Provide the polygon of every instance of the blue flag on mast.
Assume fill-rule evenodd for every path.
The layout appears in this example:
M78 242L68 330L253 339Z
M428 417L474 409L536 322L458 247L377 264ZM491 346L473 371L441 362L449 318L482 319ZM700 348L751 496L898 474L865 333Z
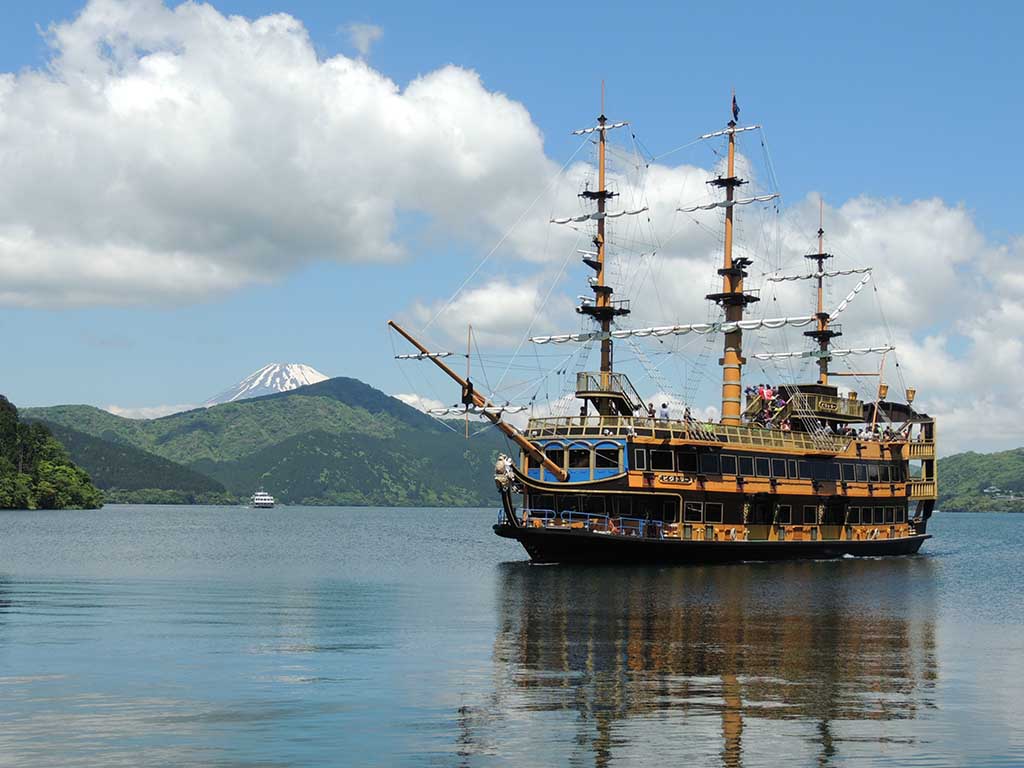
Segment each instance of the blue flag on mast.
M739 110L736 98L735 91L732 96L732 110L733 120L738 122Z

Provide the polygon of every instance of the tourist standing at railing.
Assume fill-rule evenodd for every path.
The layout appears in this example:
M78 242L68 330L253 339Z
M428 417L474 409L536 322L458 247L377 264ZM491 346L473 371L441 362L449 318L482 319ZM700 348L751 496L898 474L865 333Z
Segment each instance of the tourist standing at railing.
M668 421L670 417L669 409L667 403L662 403L658 413L658 418L664 421Z

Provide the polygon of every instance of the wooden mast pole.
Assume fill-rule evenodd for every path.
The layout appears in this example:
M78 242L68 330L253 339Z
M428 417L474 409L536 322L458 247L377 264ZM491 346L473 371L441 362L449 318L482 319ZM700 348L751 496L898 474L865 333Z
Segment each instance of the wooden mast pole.
M601 309L610 305L610 297L608 292L603 290L605 283L605 261L606 257L605 240L606 184L606 155L607 119L604 113L605 85L602 80L601 93L601 113L598 119L599 127L599 159L597 207L598 211L596 243L597 247L597 260L599 267L596 278L595 305ZM600 371L602 375L602 385L607 388L613 365L612 352L612 342L609 334L611 321L610 317L607 313L601 315L601 330L602 334Z
M827 353L829 345L829 337L827 333L829 324L829 315L824 312L823 297L823 268L825 257L823 246L823 199L819 197L819 220L817 266L817 308L816 313L819 336L819 350L821 354L818 361L819 369L819 384L828 385L828 360Z
M569 479L567 471L550 460L543 453L512 426L503 422L498 414L489 413L485 411L484 415L521 448L537 461L542 466L561 481ZM430 351L403 328L393 321L389 320L388 325L396 331L424 355L461 386L464 392L468 389L468 382L440 359L431 355ZM482 409L493 405L474 389L472 393L473 403Z
M726 194L725 232L723 270L723 292L726 322L736 322L742 319L744 305L742 301L730 301L728 297L743 293L743 271L735 269L733 264L734 188L737 182L735 175L735 128L737 124L735 119L729 121L727 171L727 177L723 180ZM742 354L742 330L738 329L725 335L723 356L721 363L723 369L721 419L723 425L739 426L741 422L741 370L743 361ZM732 99L735 106L735 91Z

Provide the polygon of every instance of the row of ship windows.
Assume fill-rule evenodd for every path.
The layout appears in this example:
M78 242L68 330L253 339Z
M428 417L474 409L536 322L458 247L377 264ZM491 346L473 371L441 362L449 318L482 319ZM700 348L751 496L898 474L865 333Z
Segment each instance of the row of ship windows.
M641 470L690 472L711 475L737 475L754 477L823 480L854 482L901 482L905 479L900 464L869 462L840 462L821 460L791 460L769 457L711 453L677 452L666 450L636 448L634 454L633 469Z
M524 505L535 511L548 511L560 515L567 512L590 514L595 516L634 517L661 521L668 523L679 522L679 501L617 495L607 499L598 495L558 495L540 494L530 496ZM906 506L868 506L826 507L819 522L817 505L774 504L774 510L771 504L759 504L751 506L748 522L763 524L871 524L905 523L907 519ZM727 510L724 504L719 502L684 501L682 511L683 523L739 523L744 519L739 505L733 505Z

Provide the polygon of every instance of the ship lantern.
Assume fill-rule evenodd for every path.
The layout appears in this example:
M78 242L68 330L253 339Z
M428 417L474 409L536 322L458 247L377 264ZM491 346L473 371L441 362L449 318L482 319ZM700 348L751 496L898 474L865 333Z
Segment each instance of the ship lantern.
M857 399L857 392L851 390L848 394L848 399L851 401L856 401Z
M879 384L878 395L880 400L884 400L888 393L888 385L883 383Z
M908 387L906 390L906 398L908 404L912 404L916 395L916 388L912 387Z

